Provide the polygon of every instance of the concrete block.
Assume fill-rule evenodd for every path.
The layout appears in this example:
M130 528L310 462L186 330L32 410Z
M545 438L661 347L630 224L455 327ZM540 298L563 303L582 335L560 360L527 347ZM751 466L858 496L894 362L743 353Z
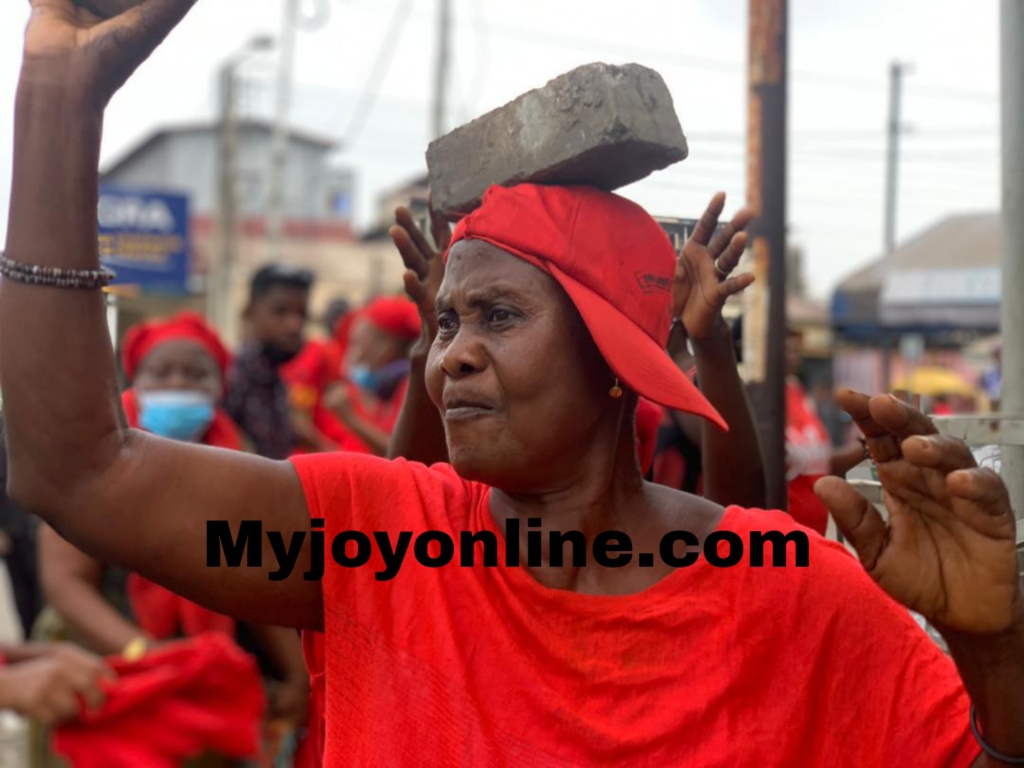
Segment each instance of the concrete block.
M140 4L144 0L73 0L76 4L90 11L103 18L111 18L132 7Z
M465 214L478 206L486 188L493 184L509 186L525 182L561 184L588 184L610 190L632 183L687 157L687 144L667 87L658 72L636 64L617 66L595 62L570 71L430 143L426 155L434 208L448 215Z

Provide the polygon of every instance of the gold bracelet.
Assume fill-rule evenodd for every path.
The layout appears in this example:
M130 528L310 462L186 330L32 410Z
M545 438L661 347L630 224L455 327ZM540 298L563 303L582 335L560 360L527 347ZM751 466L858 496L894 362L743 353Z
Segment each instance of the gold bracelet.
M124 659L129 662L136 662L144 657L148 649L148 642L145 638L140 636L133 639L126 645L121 654Z

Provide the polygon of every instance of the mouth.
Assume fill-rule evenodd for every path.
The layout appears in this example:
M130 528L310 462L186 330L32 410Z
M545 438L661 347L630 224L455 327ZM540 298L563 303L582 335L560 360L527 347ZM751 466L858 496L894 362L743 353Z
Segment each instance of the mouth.
M486 417L494 413L494 408L481 402L457 398L445 399L444 406L444 418L446 422L458 422L472 420Z

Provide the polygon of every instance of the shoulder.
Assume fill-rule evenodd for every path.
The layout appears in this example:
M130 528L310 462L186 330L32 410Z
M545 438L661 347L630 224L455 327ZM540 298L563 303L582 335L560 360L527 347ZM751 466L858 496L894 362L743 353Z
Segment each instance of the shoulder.
M428 466L403 459L388 460L375 456L346 452L336 452L295 456L290 460L301 481L311 516L338 521L344 520L346 525L356 526L364 522L376 522L396 531L400 525L427 521L436 522L445 517L461 517L486 494L486 487L462 479L447 463Z

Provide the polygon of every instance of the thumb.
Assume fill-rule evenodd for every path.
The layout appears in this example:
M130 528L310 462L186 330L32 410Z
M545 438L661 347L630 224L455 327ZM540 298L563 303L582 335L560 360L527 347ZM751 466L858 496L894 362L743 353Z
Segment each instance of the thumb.
M98 35L109 36L118 49L119 63L124 69L123 75L126 79L136 68L144 62L182 20L195 4L197 0L143 0L138 4L100 24L95 30Z

